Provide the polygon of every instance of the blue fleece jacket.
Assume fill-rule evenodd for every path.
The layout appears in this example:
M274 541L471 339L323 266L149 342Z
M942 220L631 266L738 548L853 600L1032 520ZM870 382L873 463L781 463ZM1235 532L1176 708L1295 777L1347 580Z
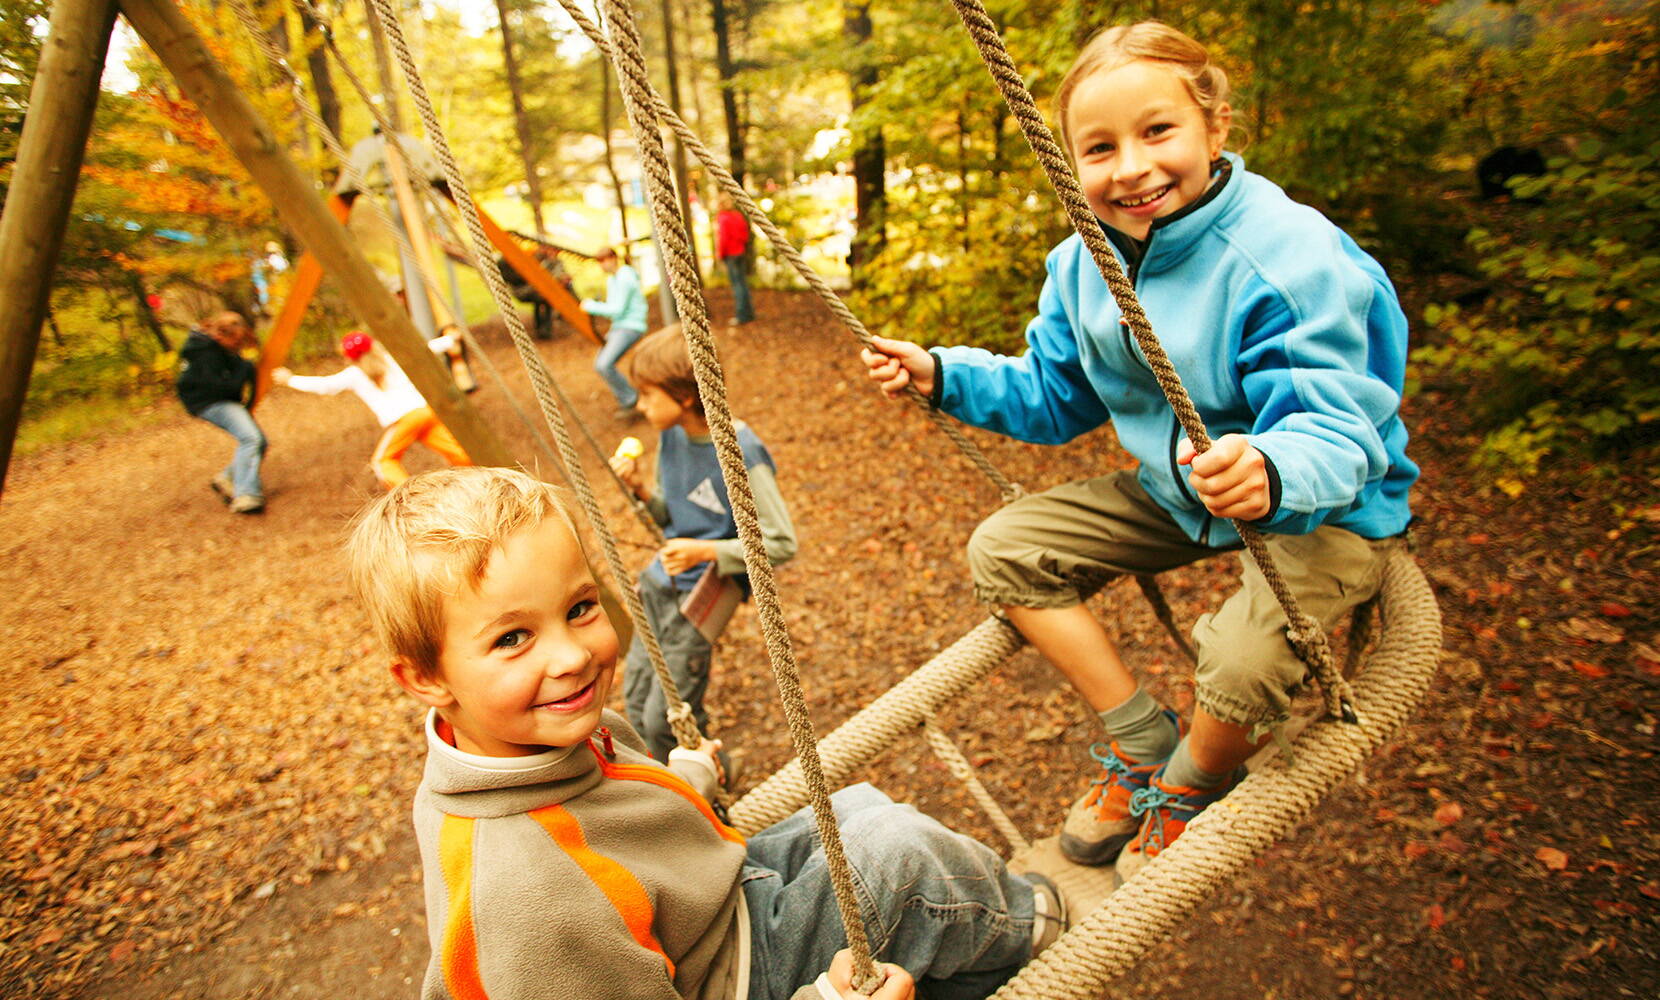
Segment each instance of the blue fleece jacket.
M1241 432L1269 459L1277 485L1273 511L1257 523L1266 531L1301 535L1328 523L1374 539L1399 533L1409 522L1408 492L1419 471L1405 455L1407 433L1399 415L1407 347L1407 324L1390 281L1376 262L1318 211L1292 201L1277 185L1245 170L1241 158L1225 153L1228 164L1204 198L1155 224L1137 260L1134 240L1110 232L1143 307L1212 437ZM1216 546L1238 544L1232 525L1208 514L1187 482L1188 468L1175 465L1180 428L1089 253L1076 233L1050 252L1038 313L1026 329L1027 351L1018 358L965 347L939 349L938 406L962 421L1033 443L1062 443L1112 420L1121 444L1140 461L1139 481L1196 542Z

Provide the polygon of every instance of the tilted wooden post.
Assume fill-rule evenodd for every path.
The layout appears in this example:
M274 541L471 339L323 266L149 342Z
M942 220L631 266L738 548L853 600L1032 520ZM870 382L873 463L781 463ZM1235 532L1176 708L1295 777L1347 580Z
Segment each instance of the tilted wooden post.
M13 174L0 222L0 494L3 488L38 345L39 332L48 305L51 286L94 112L115 15L114 0L55 0L33 83Z
M120 10L173 76L185 95L200 109L274 205L280 219L337 282L352 313L375 334L475 462L484 465L515 465L512 455L450 379L441 364L340 223L335 220L313 185L287 156L271 129L214 59L190 24L170 0L120 0Z

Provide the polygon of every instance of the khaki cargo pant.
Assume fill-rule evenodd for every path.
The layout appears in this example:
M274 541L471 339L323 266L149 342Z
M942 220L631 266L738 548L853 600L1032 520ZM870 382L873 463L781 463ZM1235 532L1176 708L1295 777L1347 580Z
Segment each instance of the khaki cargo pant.
M987 518L973 533L967 553L979 600L999 607L1056 608L1073 606L1118 576L1155 574L1227 551L1195 544L1139 484L1133 471L1127 470L1058 487L1014 501ZM1242 554L1241 587L1216 610L1198 618L1191 634L1199 657L1195 675L1197 704L1221 721L1265 731L1287 719L1292 698L1308 681L1308 671L1287 640L1285 615L1253 560ZM1329 525L1306 535L1264 535L1273 560L1304 611L1329 630L1352 608L1375 595L1381 586L1383 563L1401 539L1372 540Z

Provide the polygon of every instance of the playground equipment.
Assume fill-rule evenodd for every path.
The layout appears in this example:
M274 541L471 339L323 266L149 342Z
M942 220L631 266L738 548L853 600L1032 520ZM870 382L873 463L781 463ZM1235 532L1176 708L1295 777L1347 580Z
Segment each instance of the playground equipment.
M930 719L945 701L972 686L1023 643L1011 626L992 618L984 622L819 743L806 713L790 638L764 547L686 232L677 212L658 124L667 124L859 341L871 336L649 85L630 11L618 0L606 0L607 35L568 0L560 0L579 25L618 67L627 109L647 166L649 201L744 546L745 562L798 758L730 807L734 825L750 833L808 803L814 807L854 960L856 983L868 990L876 978L828 800L828 787L903 733L920 729L985 804L991 799ZM998 992L1005 997L1083 998L1100 996L1107 983L1299 819L1405 721L1433 677L1440 640L1439 611L1415 562L1403 550L1390 559L1379 599L1358 609L1350 633L1350 665L1365 661L1352 683L1339 670L1328 643L1285 592L1282 598L1294 641L1322 686L1327 718L1309 722L1292 745L1294 753L1265 762L1225 798ZM414 328L384 314L395 307L318 200L269 143L269 136L167 0L121 0L122 9L276 201L279 212L323 264L347 279L348 301L407 341ZM390 0L370 0L370 8L391 39L452 196L466 223L477 266L504 317L584 510L599 534L614 577L628 577L554 400L556 390L490 258L490 232L460 177ZM1094 226L1076 183L978 0L953 0L1087 245ZM1210 442L1104 240L1095 257L1191 440L1202 449ZM698 738L646 625L641 630L682 743ZM1000 474L945 417L930 415L1006 498L1020 489ZM33 149L26 129L18 169L59 166L80 153ZM1083 884L1091 873L1046 870L1064 889L1088 895L1111 887ZM60 7L72 7L108 28L110 0L60 0ZM95 68L102 51L95 43L70 60L68 77ZM993 803L993 820L1018 849L1025 840ZM1246 544L1272 582L1271 560L1249 536ZM637 595L627 592L632 618L643 625ZM1037 848L1016 857L1047 865ZM0 234L10 231L13 205L8 203ZM50 268L28 280L44 283Z

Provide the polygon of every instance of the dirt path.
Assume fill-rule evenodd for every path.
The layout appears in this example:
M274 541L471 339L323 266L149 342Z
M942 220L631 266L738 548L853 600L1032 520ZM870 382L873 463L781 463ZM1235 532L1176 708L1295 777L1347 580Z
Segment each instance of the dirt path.
M14 466L0 514L0 601L9 724L0 740L0 790L10 818L0 839L0 995L71 997L411 997L428 951L406 807L419 771L418 710L388 682L346 593L337 547L345 521L374 488L364 463L376 433L358 402L278 393L259 412L271 440L266 515L232 518L205 485L229 450L221 433L190 418L33 457ZM1415 722L1250 875L1209 903L1120 986L1125 994L1585 997L1649 995L1657 970L1655 780L1656 485L1637 476L1588 483L1566 476L1517 501L1476 496L1458 466L1468 442L1433 394L1414 402L1415 454L1426 468L1419 551L1447 612L1448 664ZM961 544L997 496L920 417L867 391L843 338L804 297L763 293L760 322L722 335L734 407L773 449L803 548L779 581L821 733L983 617L971 598ZM1023 830L1046 834L1079 788L1094 725L1044 664L1023 653L944 718ZM730 629L712 702L753 783L788 756L757 631L747 612ZM870 772L889 793L1003 846L924 749L900 745ZM1103 432L1057 449L975 435L1011 476L1036 489L1125 461ZM1191 704L1186 672L1129 586L1097 599L1145 677L1179 707ZM545 344L547 360L608 447L624 433L580 343ZM1187 622L1232 586L1231 558L1172 574L1165 586ZM535 453L495 386L474 397L523 456ZM605 501L635 565L646 557L642 536L607 490ZM530 399L510 350L492 352L522 400Z

